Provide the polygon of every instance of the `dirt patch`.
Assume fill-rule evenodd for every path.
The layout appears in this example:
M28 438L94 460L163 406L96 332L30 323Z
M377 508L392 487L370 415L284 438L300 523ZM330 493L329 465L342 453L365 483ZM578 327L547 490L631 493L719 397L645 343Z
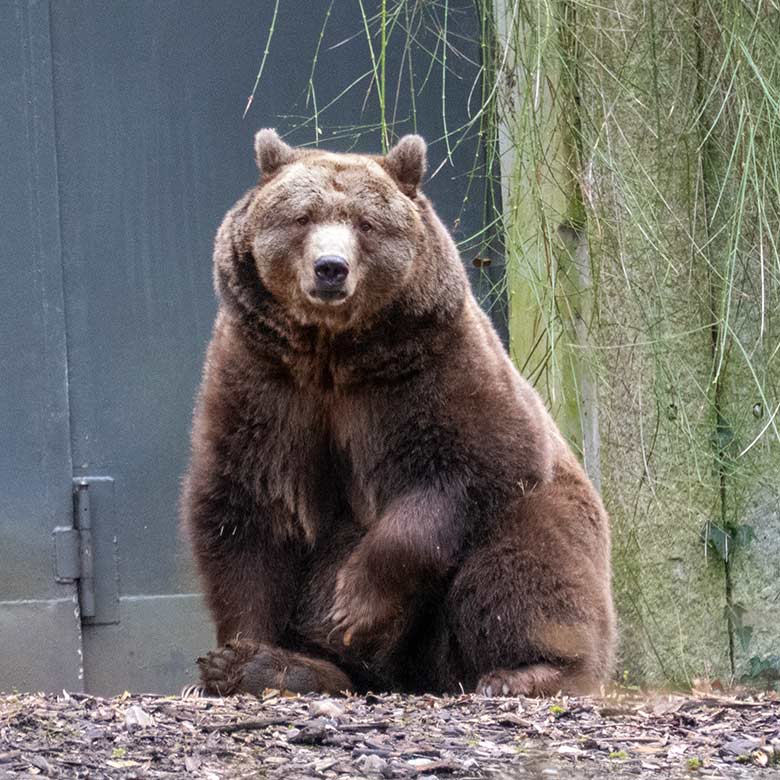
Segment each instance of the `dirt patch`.
M691 778L780 777L780 704L776 695L751 697L688 696L528 699L489 699L468 695L453 697L366 696L335 700L323 697L289 697L270 692L264 700L238 696L229 700L128 695L107 699L81 695L8 695L0 698L0 780L35 777L144 778L194 777L215 778L428 778L515 778L686 777Z

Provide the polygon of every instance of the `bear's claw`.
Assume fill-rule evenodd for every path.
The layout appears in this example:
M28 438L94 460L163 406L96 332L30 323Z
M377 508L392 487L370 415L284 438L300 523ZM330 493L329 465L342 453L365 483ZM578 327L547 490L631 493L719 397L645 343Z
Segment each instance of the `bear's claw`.
M481 695L489 697L500 696L518 696L537 697L554 695L560 691L563 670L550 664L540 663L509 670L496 670L481 677L476 687L476 692Z

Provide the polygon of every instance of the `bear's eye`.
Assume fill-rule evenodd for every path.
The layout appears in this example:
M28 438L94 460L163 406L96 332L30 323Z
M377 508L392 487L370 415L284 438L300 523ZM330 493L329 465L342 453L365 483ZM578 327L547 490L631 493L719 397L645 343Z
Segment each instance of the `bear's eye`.
M360 222L359 227L362 232L367 233L373 230L373 225L369 222L364 220Z
M296 221L299 225L304 226L308 224L310 220L309 216L307 215L302 215L297 218Z

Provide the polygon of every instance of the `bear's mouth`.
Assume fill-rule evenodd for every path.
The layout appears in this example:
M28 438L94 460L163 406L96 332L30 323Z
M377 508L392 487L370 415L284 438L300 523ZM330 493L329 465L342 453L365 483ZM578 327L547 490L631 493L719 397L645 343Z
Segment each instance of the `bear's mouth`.
M309 296L316 303L320 302L332 305L342 303L348 296L347 291L343 289L315 289L310 289Z

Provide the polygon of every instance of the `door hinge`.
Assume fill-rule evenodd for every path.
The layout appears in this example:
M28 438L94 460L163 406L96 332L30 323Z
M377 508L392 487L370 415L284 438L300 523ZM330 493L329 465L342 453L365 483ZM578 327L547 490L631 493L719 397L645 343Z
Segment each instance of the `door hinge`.
M92 624L115 623L119 621L118 573L114 527L113 479L106 477L86 477L73 480L73 524L70 528L61 526L54 529L55 565L55 578L59 583L77 583L81 617L84 622Z

